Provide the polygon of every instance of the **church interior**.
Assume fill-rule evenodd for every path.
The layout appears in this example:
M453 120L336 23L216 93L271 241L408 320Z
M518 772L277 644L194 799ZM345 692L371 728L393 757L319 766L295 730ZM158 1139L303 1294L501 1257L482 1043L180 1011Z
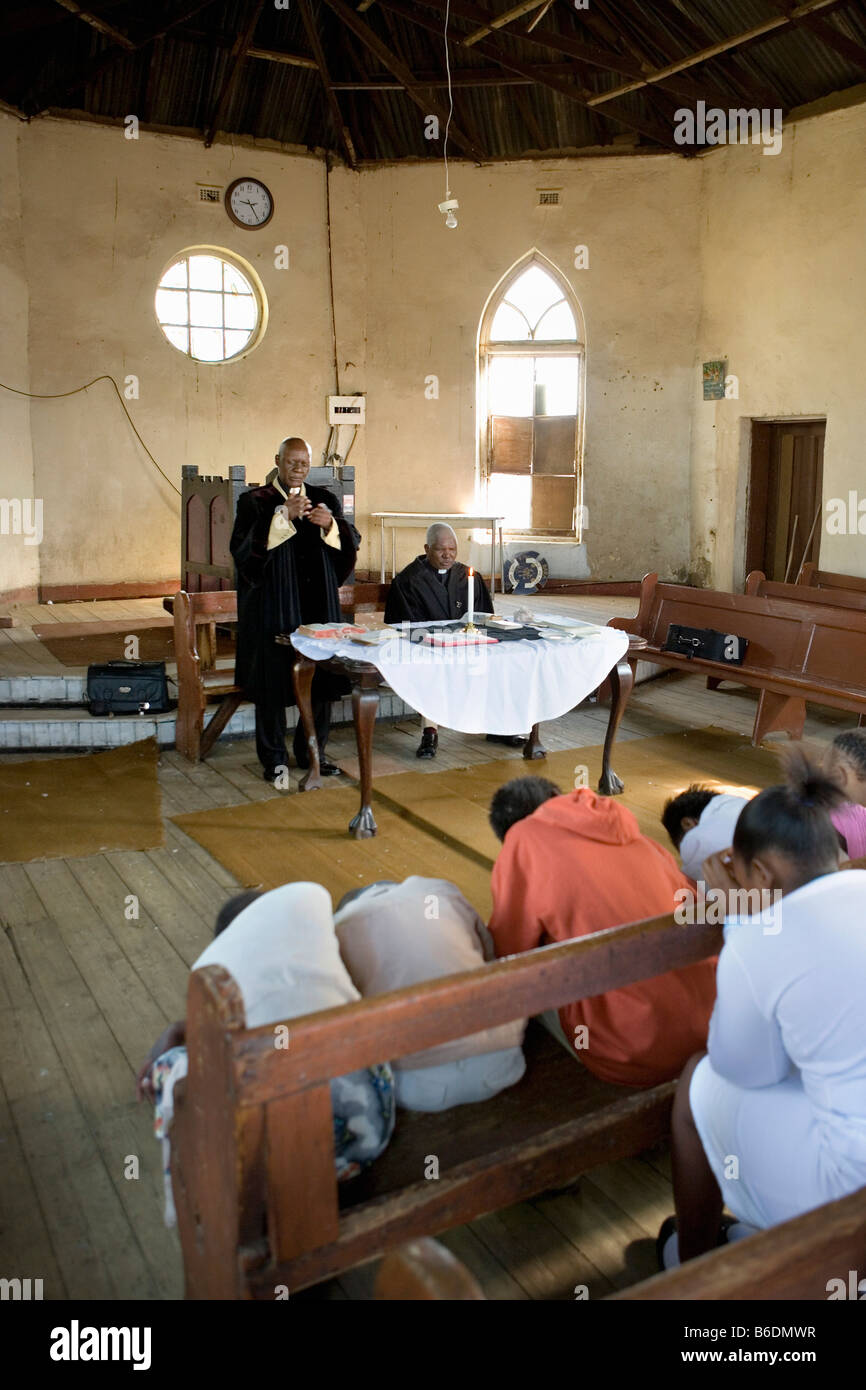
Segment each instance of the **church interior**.
M0 1275L18 1297L52 1300L535 1301L824 1300L865 1295L866 1188L866 486L863 391L852 366L866 302L866 4L852 0L149 0L10 0L0 21L0 275L6 327L0 339Z

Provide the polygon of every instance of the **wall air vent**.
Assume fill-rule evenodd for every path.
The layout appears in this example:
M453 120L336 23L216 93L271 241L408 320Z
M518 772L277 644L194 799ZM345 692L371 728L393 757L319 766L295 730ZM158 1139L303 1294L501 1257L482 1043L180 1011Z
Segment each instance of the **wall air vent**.
M538 189L538 206L560 205L560 190L554 189Z

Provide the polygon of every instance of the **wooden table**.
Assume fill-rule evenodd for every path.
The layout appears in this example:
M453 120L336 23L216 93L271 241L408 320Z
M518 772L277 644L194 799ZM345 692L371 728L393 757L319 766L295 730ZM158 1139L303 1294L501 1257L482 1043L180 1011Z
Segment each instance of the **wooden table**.
M371 838L378 832L371 805L372 791L372 740L379 700L379 692L383 685L381 672L371 663L339 657L316 661L291 648L294 653L293 680L298 710L307 739L310 755L310 766L300 783L300 791L319 789L323 783L319 763L319 754L311 708L311 689L314 672L318 666L350 681L354 725L359 764L361 797L359 810L349 823L349 832L357 839ZM597 788L603 795L618 795L625 785L609 765L616 734L634 683L634 669L640 652L647 644L642 637L630 635L628 649L608 673L607 680L611 692L609 720L604 743L601 775ZM523 757L529 761L544 758L547 751L541 746L537 723L532 729L523 749ZM291 646L291 634L276 637L279 644Z

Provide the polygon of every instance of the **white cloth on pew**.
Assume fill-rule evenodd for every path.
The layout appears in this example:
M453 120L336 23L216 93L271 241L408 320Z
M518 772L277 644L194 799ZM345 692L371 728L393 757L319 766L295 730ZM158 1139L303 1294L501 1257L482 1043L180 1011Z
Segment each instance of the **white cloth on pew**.
M324 886L308 882L295 882L263 894L238 914L198 957L192 969L219 964L233 976L243 997L247 1026L252 1028L281 1022L359 1000L360 996L341 959L334 926L331 898ZM337 1177L352 1177L384 1150L394 1129L393 1077L388 1063L333 1079L330 1089L334 1115Z
M693 1072L689 1095L692 1112L708 1159L729 1209L742 1221L764 1229L866 1186L866 900L866 870L844 870L818 878L785 896L765 915L727 922L717 973L717 1000L710 1026L707 1055Z
M377 883L369 887L336 913L335 926L342 956L354 981L366 998L419 982L477 968L495 956L492 940L479 916L454 883L412 875L401 883ZM398 1104L408 1109L435 1111L486 1099L519 1080L526 1069L521 1045L527 1022L517 1020L392 1061Z
M466 733L524 734L533 724L555 719L577 706L602 683L628 648L628 634L619 629L602 627L575 641L522 640L443 650L417 645L398 635L376 647L292 635L292 645L313 661L338 656L375 665L390 688L413 709L420 710L435 724Z
M685 833L679 847L683 872L696 881L702 877L702 866L707 857L731 847L735 826L748 799L731 794L721 793L714 796L704 809L696 826Z

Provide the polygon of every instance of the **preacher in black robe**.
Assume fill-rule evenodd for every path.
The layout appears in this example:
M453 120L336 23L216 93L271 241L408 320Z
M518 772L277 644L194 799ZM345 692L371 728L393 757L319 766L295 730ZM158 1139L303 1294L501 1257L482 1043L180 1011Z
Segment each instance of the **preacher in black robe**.
M437 522L428 529L424 552L392 579L386 603L385 621L389 623L428 621L464 618L468 610L468 568L457 560L457 540L453 529L445 523ZM435 758L438 746L438 729L422 712L422 738L416 753L419 758ZM473 612L490 613L494 611L489 592L483 578L475 574Z
M428 542L424 554L417 557L392 580L386 603L385 622L390 623L459 619L466 616L468 603L468 568L456 559L447 566L441 567L427 555L431 548ZM484 579L477 572L474 577L474 611L478 613L493 613L493 605Z
M238 615L236 682L255 703L257 752L267 780L273 780L278 768L287 765L286 738L286 706L295 703L291 649L276 644L276 635L291 632L304 622L341 621L338 587L352 571L360 538L354 527L344 519L338 499L326 489L305 484L311 461L309 447L303 439L284 440L276 457L278 474L271 484L240 494L230 547L237 569ZM332 766L323 757L330 726L330 701L346 693L349 684L318 672L313 681L312 708L323 771ZM294 754L299 766L309 765L306 741L299 720L294 737Z

